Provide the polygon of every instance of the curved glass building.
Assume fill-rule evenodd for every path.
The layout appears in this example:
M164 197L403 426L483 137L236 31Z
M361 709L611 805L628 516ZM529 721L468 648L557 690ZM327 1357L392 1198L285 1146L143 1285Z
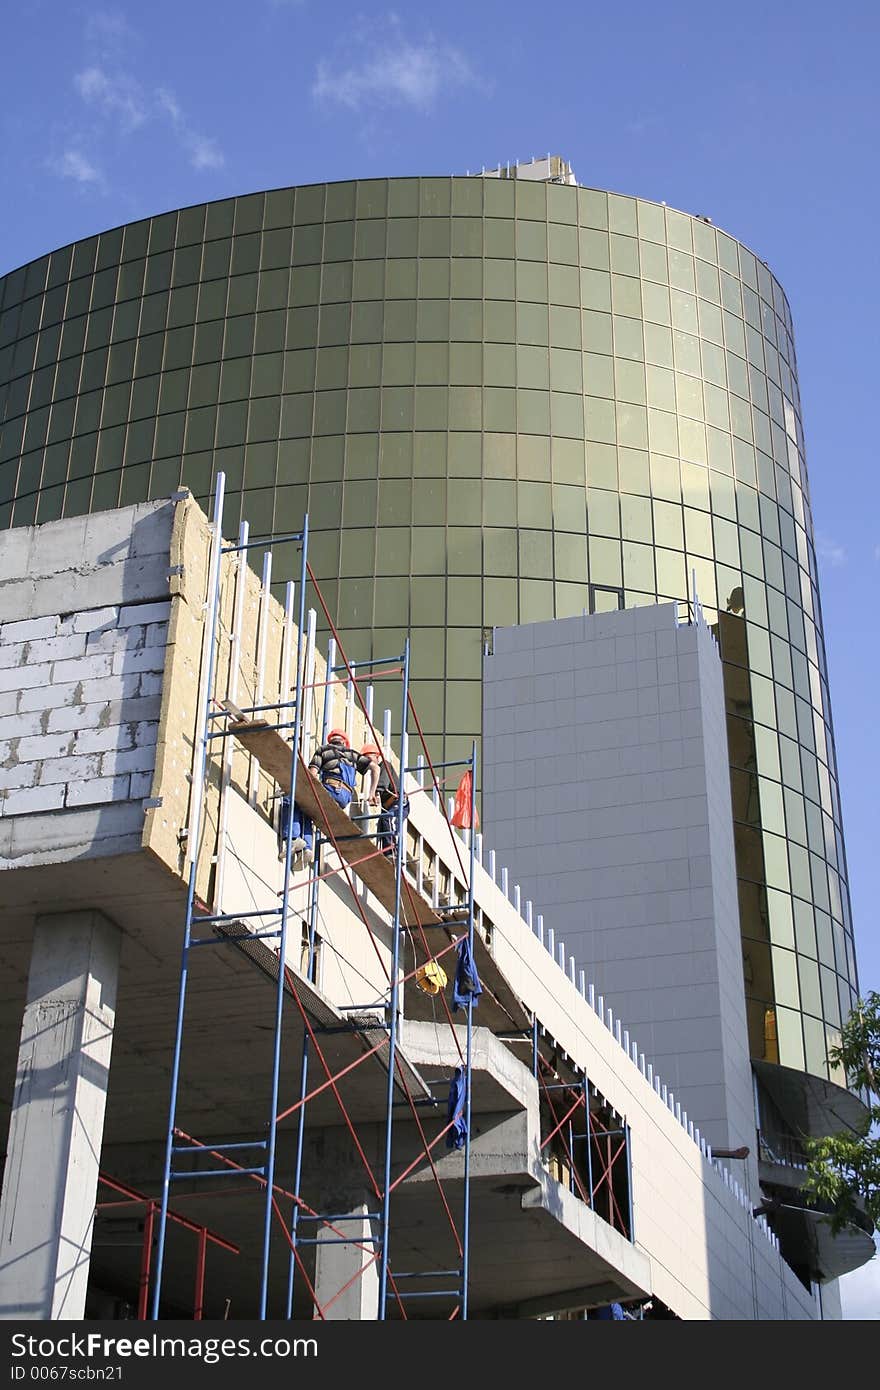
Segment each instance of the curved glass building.
M763 261L708 221L650 202L574 185L557 162L554 182L523 176L384 179L280 189L167 213L69 245L8 274L0 283L0 522L17 526L168 494L182 482L205 500L220 469L255 534L297 527L307 509L313 536L310 559L353 659L399 650L405 630L412 630L414 693L425 730L446 738L447 757L459 757L479 728L483 629L590 611L698 596L719 628L727 674L731 759L752 1056L828 1080L827 1047L854 998L856 975L791 316L784 292Z

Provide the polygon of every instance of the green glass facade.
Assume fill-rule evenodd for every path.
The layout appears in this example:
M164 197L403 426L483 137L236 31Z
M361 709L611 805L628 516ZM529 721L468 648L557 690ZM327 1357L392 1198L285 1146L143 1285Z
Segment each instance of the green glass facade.
M413 178L287 188L185 209L103 233L44 257L0 279L0 525L22 525L166 495L183 482L206 501L217 469L255 534L296 528L309 510L312 564L353 659L396 652L411 629L415 697L425 731L445 739L447 757L462 756L480 725L482 639L486 627L689 597L693 579L711 621L719 610L728 689L735 820L753 1055L827 1076L826 1047L854 998L855 966L791 319L785 295L764 263L710 223L656 204L597 190L511 179Z

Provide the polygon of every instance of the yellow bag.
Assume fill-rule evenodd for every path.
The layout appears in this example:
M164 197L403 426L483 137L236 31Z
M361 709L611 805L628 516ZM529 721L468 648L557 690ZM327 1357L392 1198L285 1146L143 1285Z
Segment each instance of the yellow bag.
M418 988L429 995L437 995L444 989L447 983L447 975L441 966L435 960L430 960L418 968L415 975L415 982Z

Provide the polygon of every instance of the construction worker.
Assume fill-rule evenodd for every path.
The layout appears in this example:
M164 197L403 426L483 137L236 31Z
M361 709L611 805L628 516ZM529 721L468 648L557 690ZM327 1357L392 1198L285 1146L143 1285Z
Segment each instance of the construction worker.
M397 782L393 771L377 745L370 743L363 745L361 756L369 760L366 787L368 802L381 808L377 821L376 840L383 853L393 856L397 843L398 801ZM404 796L403 805L403 819L409 814L409 800Z
M351 802L357 773L367 773L371 765L370 759L353 751L344 729L331 729L325 742L317 747L309 764L309 771L318 776L327 793L345 810ZM313 823L297 804L293 806L292 853L300 862L311 863L314 857ZM284 797L280 829L282 852L287 829L286 817L289 813L289 799Z
M314 858L312 821L299 805L293 804L291 812L291 797L285 794L281 799L278 831L279 859L283 859L286 851L286 843L291 814L293 818L291 850L292 863L297 867L312 863Z
M330 731L326 742L317 748L309 764L309 770L318 776L330 796L343 808L347 808L354 794L356 774L369 772L372 759L354 751L344 730L337 728Z

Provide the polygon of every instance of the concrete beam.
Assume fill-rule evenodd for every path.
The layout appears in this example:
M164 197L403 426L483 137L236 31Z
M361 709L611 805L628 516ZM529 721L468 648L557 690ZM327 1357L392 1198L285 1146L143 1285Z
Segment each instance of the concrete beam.
M582 1286L557 1293L522 1301L516 1305L514 1315L519 1319L533 1318L548 1314L560 1314L598 1306L602 1306L625 1297L619 1285L611 1281Z
M38 917L35 928L0 1209L0 1317L11 1319L83 1319L115 1013L121 932L98 911L81 911Z

